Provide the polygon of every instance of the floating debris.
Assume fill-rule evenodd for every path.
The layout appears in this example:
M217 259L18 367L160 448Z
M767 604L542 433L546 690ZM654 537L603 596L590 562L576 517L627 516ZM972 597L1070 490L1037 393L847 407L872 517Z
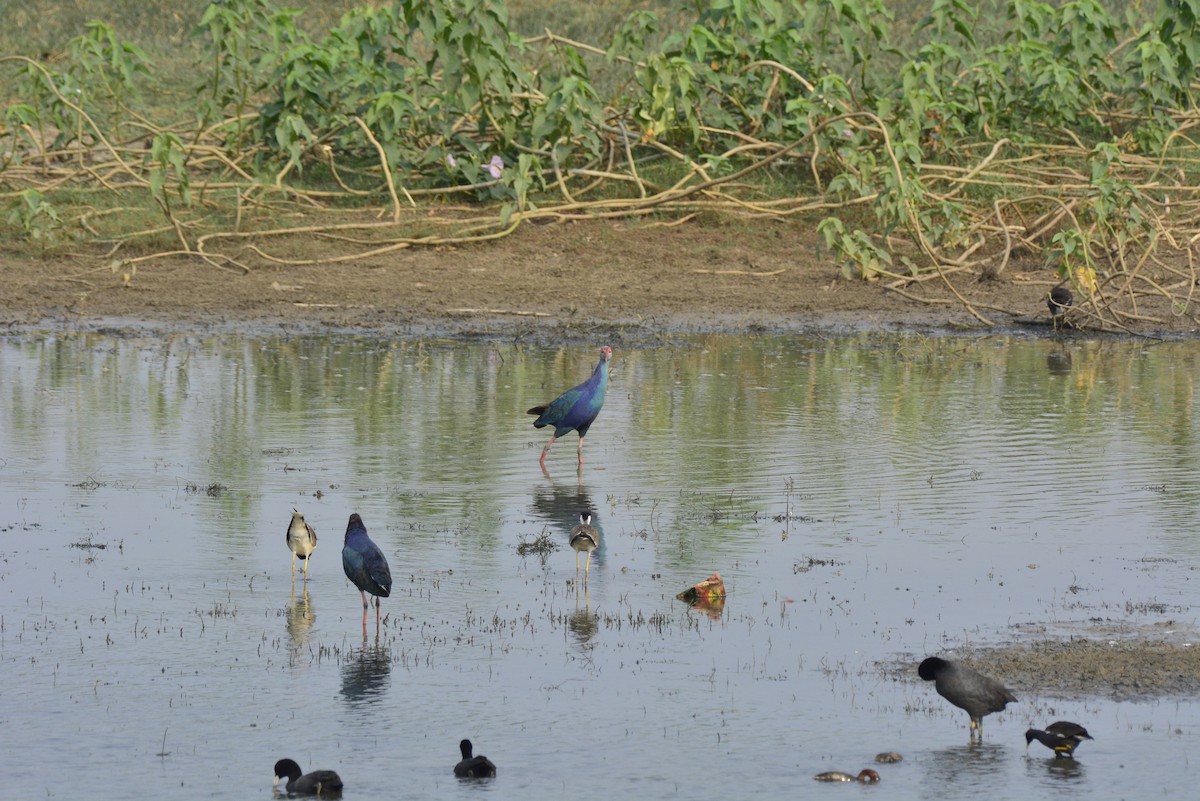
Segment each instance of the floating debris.
M718 618L722 613L726 596L722 578L718 573L713 573L707 578L677 595L677 599L686 602L694 608L703 611L711 617Z
M86 539L71 543L69 547L81 549L94 549L103 550L108 547L107 543L103 543L93 542L90 535Z
M800 561L793 564L793 573L796 574L808 572L815 567L822 566L836 566L844 564L844 562L839 562L833 559L824 559L811 557L807 557L805 561Z
M560 547L553 539L548 528L544 528L532 541L526 540L521 540L516 547L517 554L522 557L533 555L539 556L544 564L547 557Z
M218 497L230 489L222 484L215 482L206 487L202 487L193 482L187 482L184 488L185 492L189 494L198 494L202 492L210 497Z

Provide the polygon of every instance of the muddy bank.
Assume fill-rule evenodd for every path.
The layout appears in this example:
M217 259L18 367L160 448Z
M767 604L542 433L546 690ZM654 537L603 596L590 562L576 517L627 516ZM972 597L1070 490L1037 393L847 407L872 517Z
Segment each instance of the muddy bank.
M468 336L586 340L598 337L639 339L673 333L888 329L1030 330L1051 334L1045 298L1058 277L1033 257L1012 264L997 281L959 274L954 289L994 325L984 327L943 283L931 280L899 286L844 278L809 227L801 222L712 221L669 227L637 222L598 222L524 227L506 238L483 245L404 250L341 264L272 263L243 252L248 273L219 269L192 257L145 262L134 272L113 270L111 259L82 248L50 254L41 259L0 254L6 289L0 294L0 325L25 328L243 330L251 329L376 331L391 336ZM1177 315L1147 299L1138 310L1148 320L1140 330L1189 335L1200 329L1191 315ZM337 254L330 243L295 236L291 241L270 240L272 257L300 262Z
M951 652L946 655L1002 682L1024 700L1025 696L1070 698L1101 697L1119 701L1175 696L1195 697L1200 690L1200 648L1193 637L1162 638L1163 632L1151 630L1123 639L1083 639L1035 641L972 650L968 656ZM916 679L916 660L901 667L906 678Z

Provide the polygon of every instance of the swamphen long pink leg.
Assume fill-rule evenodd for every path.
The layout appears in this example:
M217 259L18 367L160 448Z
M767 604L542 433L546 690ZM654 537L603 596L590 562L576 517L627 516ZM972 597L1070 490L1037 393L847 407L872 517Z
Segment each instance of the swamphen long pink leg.
M367 635L367 620L369 604L365 591L359 590L362 597L364 613L362 623L364 636L364 640Z
M578 464L581 468L583 464L583 452L584 438L580 437L578 445Z
M544 466L544 461L548 454L552 445L553 445L556 440L556 435L552 435L549 441L544 448L540 458L538 462Z

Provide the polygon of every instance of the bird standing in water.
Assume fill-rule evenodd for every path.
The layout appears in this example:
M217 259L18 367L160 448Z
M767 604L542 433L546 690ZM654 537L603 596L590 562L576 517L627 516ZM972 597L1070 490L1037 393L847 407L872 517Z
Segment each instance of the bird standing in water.
M455 766L453 770L455 776L461 778L488 778L497 776L496 766L484 756L472 756L473 747L471 741L463 738L460 743L460 750L462 758Z
M982 735L982 719L985 715L1003 710L1008 703L1017 701L1016 697L1000 683L969 668L937 657L928 657L918 666L918 674L924 681L934 681L937 693L954 705L968 712L970 719L970 736Z
M586 552L588 556L585 565L585 584L586 586L592 552L598 548L599 542L599 532L590 525L592 516L581 512L579 522L570 532L569 544L576 551L576 583L578 579L578 557L581 552Z
M360 516L355 513L350 516L342 552L343 567L346 575L360 591L363 604L363 630L365 639L369 604L367 593L376 596L377 632L380 624L380 597L389 597L392 584L392 579L387 561L383 553L369 537Z
M307 579L308 560L315 547L317 540L315 529L305 521L304 515L293 509L292 517L286 535L286 541L289 548L294 554L292 562L292 575L294 579L296 557L303 561L304 571L304 579Z
M1073 759L1073 750L1085 739L1093 739L1084 727L1072 722L1064 721L1058 721L1048 725L1044 731L1031 728L1025 733L1028 748L1031 742L1035 739L1055 752L1055 757Z
M550 403L533 407L526 413L538 416L533 424L536 429L550 425L554 426L554 434L544 448L539 461L542 466L555 440L575 429L579 434L578 463L581 468L583 463L582 452L585 435L603 407L608 381L608 364L613 351L609 345L600 348L600 359L591 376L583 383L565 392Z
M1073 303L1073 295L1069 288L1062 286L1057 286L1050 290L1047 296L1047 304L1051 314L1053 327L1057 329L1064 320L1064 316Z
M281 759L275 764L273 785L277 786L283 779L287 779L286 790L288 794L324 796L332 797L340 795L344 785L337 773L331 770L318 770L302 775L302 768L292 759Z

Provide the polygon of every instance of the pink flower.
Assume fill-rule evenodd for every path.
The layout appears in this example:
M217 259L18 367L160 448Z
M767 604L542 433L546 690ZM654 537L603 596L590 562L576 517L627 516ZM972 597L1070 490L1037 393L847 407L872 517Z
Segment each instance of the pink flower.
M502 171L505 165L503 161L499 155L494 155L486 167L491 176L495 179L499 179L502 175Z
M452 153L447 153L445 157L445 161L446 165L450 168L455 168L457 165L456 159Z

